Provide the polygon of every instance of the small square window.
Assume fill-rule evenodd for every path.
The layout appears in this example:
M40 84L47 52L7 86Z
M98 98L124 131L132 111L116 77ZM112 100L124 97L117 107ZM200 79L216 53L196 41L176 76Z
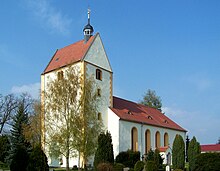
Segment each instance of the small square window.
M98 113L98 120L101 121L102 120L102 116L101 113Z

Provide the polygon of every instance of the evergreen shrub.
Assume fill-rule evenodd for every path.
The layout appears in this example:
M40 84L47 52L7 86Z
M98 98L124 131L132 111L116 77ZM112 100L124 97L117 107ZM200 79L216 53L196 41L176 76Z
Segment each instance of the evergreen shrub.
M113 168L111 164L109 163L99 163L97 167L97 171L113 171Z
M157 171L157 168L155 162L153 161L148 160L146 164L146 171Z
M113 167L113 171L123 171L123 169L125 166L121 163L115 163Z
M36 148L35 146L29 156L28 171L49 171L49 167L46 155L45 154L41 148L40 146L36 146Z
M220 169L220 153L202 153L196 157L195 162L195 171L219 171Z
M120 152L116 157L116 163L122 163L122 164L126 166L124 167L134 168L135 163L140 160L140 152L134 152L130 150L129 150L125 152Z
M144 162L142 161L137 161L134 167L134 171L142 171L144 168Z
M174 171L176 169L184 169L185 167L185 144L183 139L181 135L177 134L175 138L173 143L172 154L172 161Z
M201 152L201 150L199 142L197 142L196 137L193 137L189 144L188 150L188 154L189 168L190 171L194 171L195 169L195 162L196 158Z
M114 162L114 160L112 140L111 134L107 131L105 132L107 133L101 133L98 138L98 146L95 154L94 163L94 169L96 170L97 167L99 163L109 163L113 164Z

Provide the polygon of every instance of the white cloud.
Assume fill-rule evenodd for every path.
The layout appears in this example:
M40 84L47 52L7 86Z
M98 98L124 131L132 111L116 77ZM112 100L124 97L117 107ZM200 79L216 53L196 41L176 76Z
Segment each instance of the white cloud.
M33 98L38 99L39 97L40 87L40 83L36 83L32 84L19 86L13 86L11 90L11 93L18 94L26 93L30 94Z
M50 4L49 1L45 0L25 0L26 5L27 7L34 16L38 19L41 24L41 26L45 26L50 29L50 31L54 32L58 32L65 35L68 35L70 31L70 27L72 20L63 14Z
M163 107L162 110L168 117L181 126L189 132L187 133L191 136L189 137L192 138L192 136L196 136L197 140L202 144L216 143L217 140L219 136L219 131L220 127L219 122L220 124L220 120L219 118L203 112L204 111L187 111L179 109L175 107Z

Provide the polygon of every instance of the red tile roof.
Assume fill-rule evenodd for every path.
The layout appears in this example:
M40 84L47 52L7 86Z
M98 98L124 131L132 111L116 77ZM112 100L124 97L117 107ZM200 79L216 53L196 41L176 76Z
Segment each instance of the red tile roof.
M87 52L94 39L95 36L97 35L93 36L85 43L84 44L84 40L79 41L75 43L60 49L56 51L54 55L48 65L44 71L44 73L46 73L62 67L66 66L66 65L74 63L79 61L82 59L83 59Z
M201 151L204 152L220 152L220 144L211 144L207 145L201 145Z
M117 97L113 97L113 108L111 108L114 113L122 120L123 120L140 123L166 128L182 131L186 132L186 130L181 127L170 119L164 114L159 111L159 110L152 108L139 104L129 101Z

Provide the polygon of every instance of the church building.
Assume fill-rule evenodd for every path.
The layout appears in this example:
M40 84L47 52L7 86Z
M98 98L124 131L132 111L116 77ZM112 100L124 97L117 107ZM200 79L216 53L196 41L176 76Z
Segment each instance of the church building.
M82 75L94 77L97 92L100 97L102 102L99 108L99 111L96 118L103 121L104 129L109 131L112 136L114 155L115 158L121 151L126 151L130 149L134 151L140 151L141 156L143 156L151 149L159 149L164 158L164 163L171 162L172 147L174 139L177 134L181 135L185 141L187 131L158 110L118 97L113 96L113 72L99 32L93 35L94 30L90 22L90 13L88 10L88 24L83 28L84 39L57 50L41 75L41 90L42 92L46 91L49 80L49 77L59 77L61 72L65 72L65 68L71 66L77 66ZM77 159L72 159L69 166L78 165ZM60 166L65 168L65 162ZM42 128L44 134L46 134L46 130ZM54 165L52 161L50 161L49 165ZM42 95L42 103L44 99ZM43 118L46 113L43 113ZM44 126L44 120L42 120L43 124Z

